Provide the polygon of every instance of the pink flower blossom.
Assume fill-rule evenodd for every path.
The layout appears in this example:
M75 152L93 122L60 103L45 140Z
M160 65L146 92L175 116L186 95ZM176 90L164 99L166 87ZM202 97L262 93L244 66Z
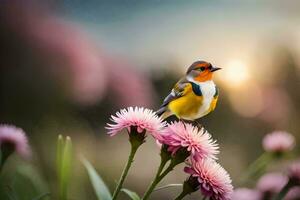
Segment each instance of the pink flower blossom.
M23 130L12 125L0 125L0 147L1 147L5 144L13 145L15 151L21 156L25 158L28 158L30 155L31 154L30 149L27 138Z
M272 152L284 152L289 151L293 149L295 145L295 140L294 136L289 133L282 131L275 131L275 132L268 134L264 137L263 142L263 149L264 147L265 151Z
M210 198L212 200L227 200L231 199L231 196L233 191L233 187L231 183L231 179L229 175L225 169L214 160L209 158L205 159L204 159L197 161L191 158L191 166L184 169L186 173L191 174L191 176L197 178L201 190L203 195Z
M294 187L290 189L285 198L285 200L299 200L300 198L300 187Z
M186 148L190 152L192 157L196 159L202 159L208 157L213 159L217 159L215 155L219 153L218 146L215 141L213 141L210 134L203 128L199 129L199 128L187 123L179 122L173 122L167 126L163 131L162 136L163 140L159 141L162 143L168 145L168 150L174 154L181 148Z
M283 187L285 186L288 181L288 177L283 175L284 174L276 173L268 173L260 178L256 186L258 190L264 193L268 193L273 194L280 192Z
M295 162L297 163L293 163L289 168L289 178L295 182L296 184L300 185L300 162Z
M252 189L246 188L237 188L239 189L235 189L231 197L231 200L262 200L262 195L260 191Z
M140 133L144 132L142 131L147 131L151 134L157 139L161 139L160 136L160 131L164 128L165 124L165 123L162 118L158 117L154 111L140 107L128 107L130 108L120 110L120 111L116 113L116 116L112 115L110 120L115 124L112 124L108 123L106 129L108 130L108 134L112 136L113 136L120 132L121 130L126 129L130 130L131 127L137 127L137 131Z

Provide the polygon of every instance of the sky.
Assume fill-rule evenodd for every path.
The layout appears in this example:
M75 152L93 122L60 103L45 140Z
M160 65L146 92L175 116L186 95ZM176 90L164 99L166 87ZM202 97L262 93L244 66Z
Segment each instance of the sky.
M271 41L288 42L300 41L300 19L294 7L300 4L295 1L182 1L103 1L63 0L60 13L70 20L80 25L103 47L114 53L126 56L135 62L141 67L150 67L149 63L154 65L168 62L173 59L182 65L182 70L193 61L199 59L209 60L219 66L224 66L236 61L249 63L258 52Z

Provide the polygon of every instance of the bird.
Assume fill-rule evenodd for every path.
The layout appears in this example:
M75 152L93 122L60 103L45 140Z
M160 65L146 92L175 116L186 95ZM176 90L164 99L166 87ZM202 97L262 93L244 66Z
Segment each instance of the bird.
M213 80L213 73L221 69L221 68L213 66L211 63L204 61L196 61L189 67L185 75L175 84L173 88L169 94L164 100L160 108L156 111L157 115L165 119L170 116L175 115L179 120L197 122L196 120L201 118L206 115L215 110L217 103L219 94L219 90Z

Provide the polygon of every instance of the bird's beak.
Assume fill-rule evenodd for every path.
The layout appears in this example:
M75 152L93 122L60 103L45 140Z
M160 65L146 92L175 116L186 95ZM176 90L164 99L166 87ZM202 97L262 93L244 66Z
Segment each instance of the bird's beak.
M221 69L223 68L215 67L214 66L209 70L212 72L214 72Z

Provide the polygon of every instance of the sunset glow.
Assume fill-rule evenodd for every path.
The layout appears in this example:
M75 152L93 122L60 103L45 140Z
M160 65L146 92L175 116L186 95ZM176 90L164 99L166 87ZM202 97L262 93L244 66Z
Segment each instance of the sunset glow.
M222 78L226 84L227 85L230 87L238 87L244 84L248 81L250 77L250 73L247 64L239 60L232 60L225 65L224 70L222 73Z

